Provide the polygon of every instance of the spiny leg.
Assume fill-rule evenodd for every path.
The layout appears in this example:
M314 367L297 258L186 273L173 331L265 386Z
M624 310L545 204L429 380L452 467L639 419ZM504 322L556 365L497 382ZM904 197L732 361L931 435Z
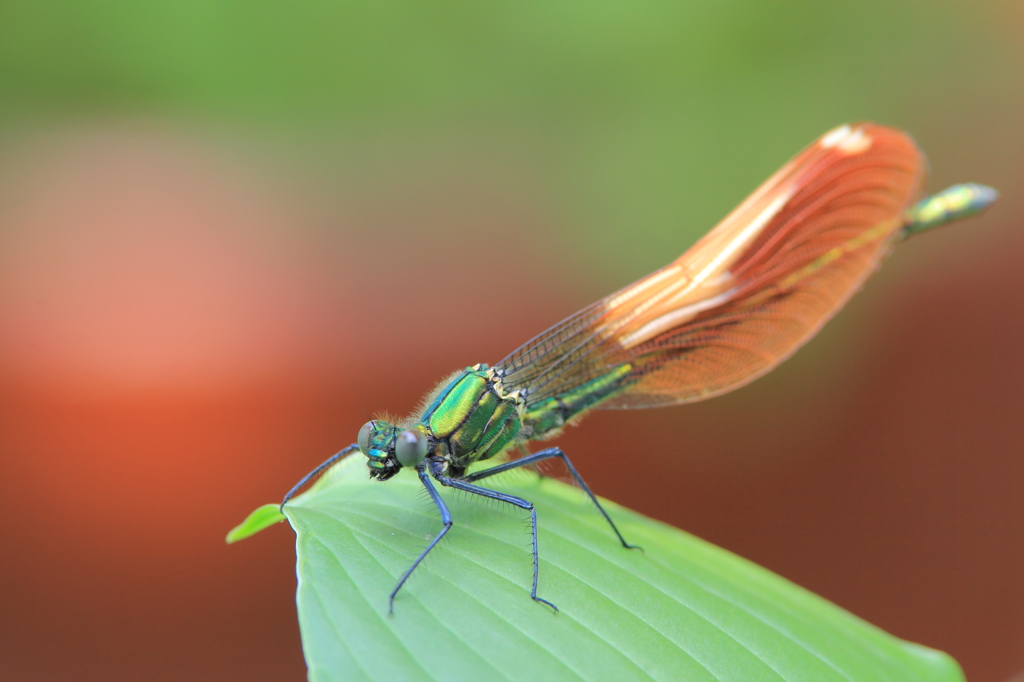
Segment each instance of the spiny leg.
M547 459L556 458L561 458L572 476L593 502L611 527L623 546L630 549L642 549L641 547L627 543L615 524L592 491L579 474L565 453L558 447L542 450L534 454L525 456L466 476L464 480L468 482L473 482L479 480L523 466L528 466Z
M441 473L440 465L432 464L430 473L443 485L491 499L505 502L529 511L531 515L531 521L533 564L533 581L531 593L532 599L550 607L557 613L559 609L551 602L537 596L539 576L539 559L538 528L536 511L533 504L525 499L473 485L463 480L451 478Z
M283 513L283 507L308 481L316 477L329 467L345 456L358 449L358 444L353 444L343 449L329 458L303 477L285 496L278 509Z
M417 567L448 531L453 523L450 512L426 473L423 463L415 468L421 481L441 515L443 526L442 530L434 537L420 555L399 579L389 596L389 614L393 614L393 600L406 581Z

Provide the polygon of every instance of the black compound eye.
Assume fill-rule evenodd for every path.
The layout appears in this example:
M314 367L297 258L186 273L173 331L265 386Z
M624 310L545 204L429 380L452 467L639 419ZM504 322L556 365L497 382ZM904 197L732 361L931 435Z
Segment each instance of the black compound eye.
M423 460L427 452L427 440L425 435L421 432L417 430L404 430L398 434L395 446L395 455L400 464L404 467L415 467Z
M360 451L365 455L369 455L369 444L370 438L374 429L374 422L370 421L363 425L358 433L357 442Z

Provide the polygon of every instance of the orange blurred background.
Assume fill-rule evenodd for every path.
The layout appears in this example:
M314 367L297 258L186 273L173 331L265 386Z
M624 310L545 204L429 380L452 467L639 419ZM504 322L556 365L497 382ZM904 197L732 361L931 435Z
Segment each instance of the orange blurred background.
M349 5L253 11L225 1L207 14L111 6L47 13L26 2L0 8L0 514L0 678L7 680L283 680L305 675L294 606L294 536L283 526L228 548L223 535L257 505L274 500L324 457L351 442L369 412L406 412L446 373L471 363L492 362L572 311L674 258L787 158L834 124L867 117L910 129L932 160L934 190L960 180L993 184L1004 196L989 215L909 241L816 340L768 377L732 395L684 408L595 414L560 440L597 493L724 546L824 596L893 634L952 653L975 682L999 682L1024 669L1024 332L1024 199L1023 14L1014 2L868 4L837 10L800 2L693 10L578 8L578 24L533 6L520 18L452 3L434 24L410 9L365 17Z

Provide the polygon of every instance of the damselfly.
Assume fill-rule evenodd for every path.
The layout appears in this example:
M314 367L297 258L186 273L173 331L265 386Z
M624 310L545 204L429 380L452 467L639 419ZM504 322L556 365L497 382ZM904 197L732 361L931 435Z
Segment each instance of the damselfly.
M885 126L863 122L831 130L785 165L688 251L667 266L576 313L531 340L494 365L477 364L452 374L424 399L421 410L396 424L372 419L360 429L356 443L338 452L303 478L285 497L282 506L308 481L341 458L357 450L366 456L370 477L385 482L404 467L414 469L440 515L443 526L397 582L389 597L389 609L406 580L452 526L452 515L432 482L520 507L531 515L533 570L531 598L558 611L553 603L538 596L539 563L536 509L528 500L477 485L495 474L557 457L593 502L623 547L632 549L564 452L555 446L530 454L524 443L549 439L593 409L656 407L699 401L735 389L768 372L798 349L845 304L896 245L911 234L977 213L996 200L997 192L982 185L957 185L915 204L927 174L924 157L908 134ZM469 466L496 457L517 446L524 452L519 458L469 473Z

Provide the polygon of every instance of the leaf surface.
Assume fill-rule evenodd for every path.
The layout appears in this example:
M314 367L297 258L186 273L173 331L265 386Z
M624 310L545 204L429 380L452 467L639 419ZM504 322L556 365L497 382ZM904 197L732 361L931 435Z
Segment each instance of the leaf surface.
M963 681L961 669L948 655L896 638L761 567L681 531L605 501L608 510L628 540L644 547L644 552L625 550L580 491L563 483L526 474L499 477L493 487L534 501L540 524L540 594L560 607L558 615L530 599L531 568L527 514L443 489L456 525L398 593L393 616L387 613L388 595L399 577L442 525L413 472L404 471L386 484L367 480L362 457L351 457L338 464L308 492L284 508L297 533L299 622L311 680L518 680L658 680L856 682Z

